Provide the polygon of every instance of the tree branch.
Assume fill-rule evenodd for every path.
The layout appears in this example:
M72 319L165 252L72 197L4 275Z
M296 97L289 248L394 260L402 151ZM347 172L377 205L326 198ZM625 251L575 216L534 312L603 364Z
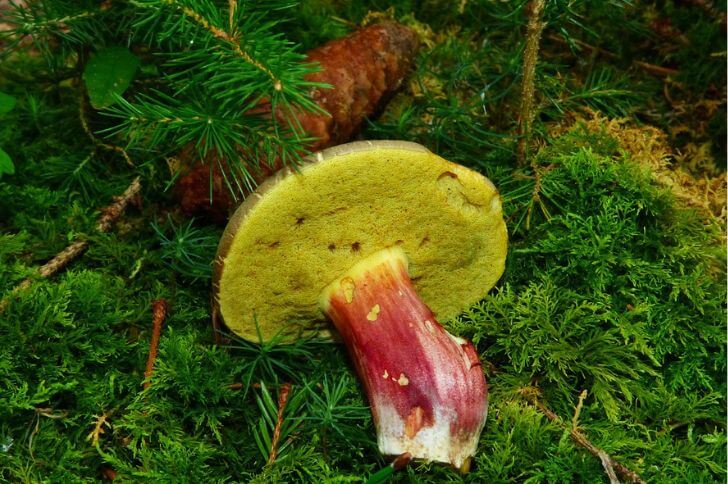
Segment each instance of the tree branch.
M275 91L282 91L282 83L269 68L264 65L258 60L254 58L246 51L242 49L237 39L224 30L211 24L205 17L198 12L187 6L181 5L175 0L170 0L168 3L175 6L186 17L211 34L215 38L228 44L235 54L267 75L272 80ZM232 23L236 2L229 2L230 14L230 22ZM135 3L137 6L146 7L143 4Z

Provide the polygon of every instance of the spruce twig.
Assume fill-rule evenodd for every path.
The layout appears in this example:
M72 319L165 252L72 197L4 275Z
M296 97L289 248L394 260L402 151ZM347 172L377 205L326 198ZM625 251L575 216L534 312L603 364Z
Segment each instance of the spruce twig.
M136 177L121 196L115 197L111 204L101 209L101 214L97 220L95 231L102 233L108 232L116 222L120 219L128 205L136 200L141 189L140 177ZM89 240L81 239L73 242L57 254L53 258L38 269L39 278L48 278L60 271L77 258L89 247ZM13 288L0 302L0 315L4 312L8 305L10 297L28 288L32 285L34 278L26 278Z
M538 390L533 388L528 388L521 391L522 396L532 405L534 406L550 420L563 429L568 430L572 439L579 445L583 447L594 456L599 458L609 478L611 484L618 483L617 474L624 479L635 484L645 484L639 475L622 464L618 462L602 449L591 443L588 439L577 427L573 426L569 427L561 418L538 399ZM577 408L578 410L583 401L580 395L580 401ZM575 420L578 414L575 411Z
M283 422L283 415L292 386L290 383L284 383L280 388L279 393L277 418L271 442L271 446L269 456L267 461L267 465L270 465L274 463L277 456L278 444L280 439Z
M526 34L526 42L523 61L523 70L521 86L521 101L518 125L518 133L519 139L517 149L518 160L521 165L525 165L528 157L528 149L532 128L532 123L535 116L533 109L533 103L535 91L535 73L541 37L544 26L543 15L545 0L534 0L527 5L528 19Z
M274 91L281 91L283 88L282 81L266 66L259 60L253 57L247 50L243 48L238 40L233 35L214 25L203 15L189 6L175 0L171 0L167 3L172 7L181 11L183 15L201 28L208 32L215 38L222 42L227 43L234 53L248 63L270 78L273 84ZM234 19L234 2L230 2L230 20ZM138 7L149 7L142 2L132 2L132 4Z
M161 335L162 326L168 312L169 306L166 300L162 299L159 299L152 302L153 326L152 337L150 343L150 348L145 370L144 387L145 390L151 386L151 380L158 351L158 348Z

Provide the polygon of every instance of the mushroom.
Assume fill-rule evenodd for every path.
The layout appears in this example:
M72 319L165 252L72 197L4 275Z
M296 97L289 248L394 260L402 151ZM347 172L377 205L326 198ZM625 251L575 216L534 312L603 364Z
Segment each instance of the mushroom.
M281 172L264 182L236 211L222 236L215 262L213 285L213 319L218 328L223 323L234 333L252 341L267 340L281 333L289 340L308 334L340 338L344 342L365 389L373 413L380 451L387 456L409 452L413 458L447 463L466 471L487 415L487 385L473 344L448 333L436 319L450 319L479 300L492 288L504 270L507 247L507 234L499 196L493 184L481 174L442 159L417 143L397 141L366 141L343 144L312 155L298 171Z

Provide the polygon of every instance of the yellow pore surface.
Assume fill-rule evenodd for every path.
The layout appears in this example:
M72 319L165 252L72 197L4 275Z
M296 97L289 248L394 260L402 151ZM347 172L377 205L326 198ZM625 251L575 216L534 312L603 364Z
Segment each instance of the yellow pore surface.
M373 142L368 148L321 156L296 174L290 173L264 185L242 205L234 216L220 246L217 299L221 315L229 329L248 340L257 341L256 320L265 341L282 331L293 336L301 332L328 335L329 327L318 303L320 292L360 260L386 247L400 247L409 259L409 273L420 296L440 320L453 317L483 297L495 284L503 272L507 248L507 234L498 193L491 182L478 173L447 161L417 145Z

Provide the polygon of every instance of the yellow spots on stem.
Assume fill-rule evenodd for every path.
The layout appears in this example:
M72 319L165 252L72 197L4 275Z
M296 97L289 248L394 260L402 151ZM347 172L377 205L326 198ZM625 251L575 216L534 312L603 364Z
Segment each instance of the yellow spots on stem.
M399 380L398 378L397 383L401 386L407 386L409 383L409 379L403 374L405 373L400 373Z
M385 379L387 379L389 376L388 372L385 368L383 375L381 376Z
M367 315L367 320L372 321L376 321L381 310L380 306L379 304L375 304Z

